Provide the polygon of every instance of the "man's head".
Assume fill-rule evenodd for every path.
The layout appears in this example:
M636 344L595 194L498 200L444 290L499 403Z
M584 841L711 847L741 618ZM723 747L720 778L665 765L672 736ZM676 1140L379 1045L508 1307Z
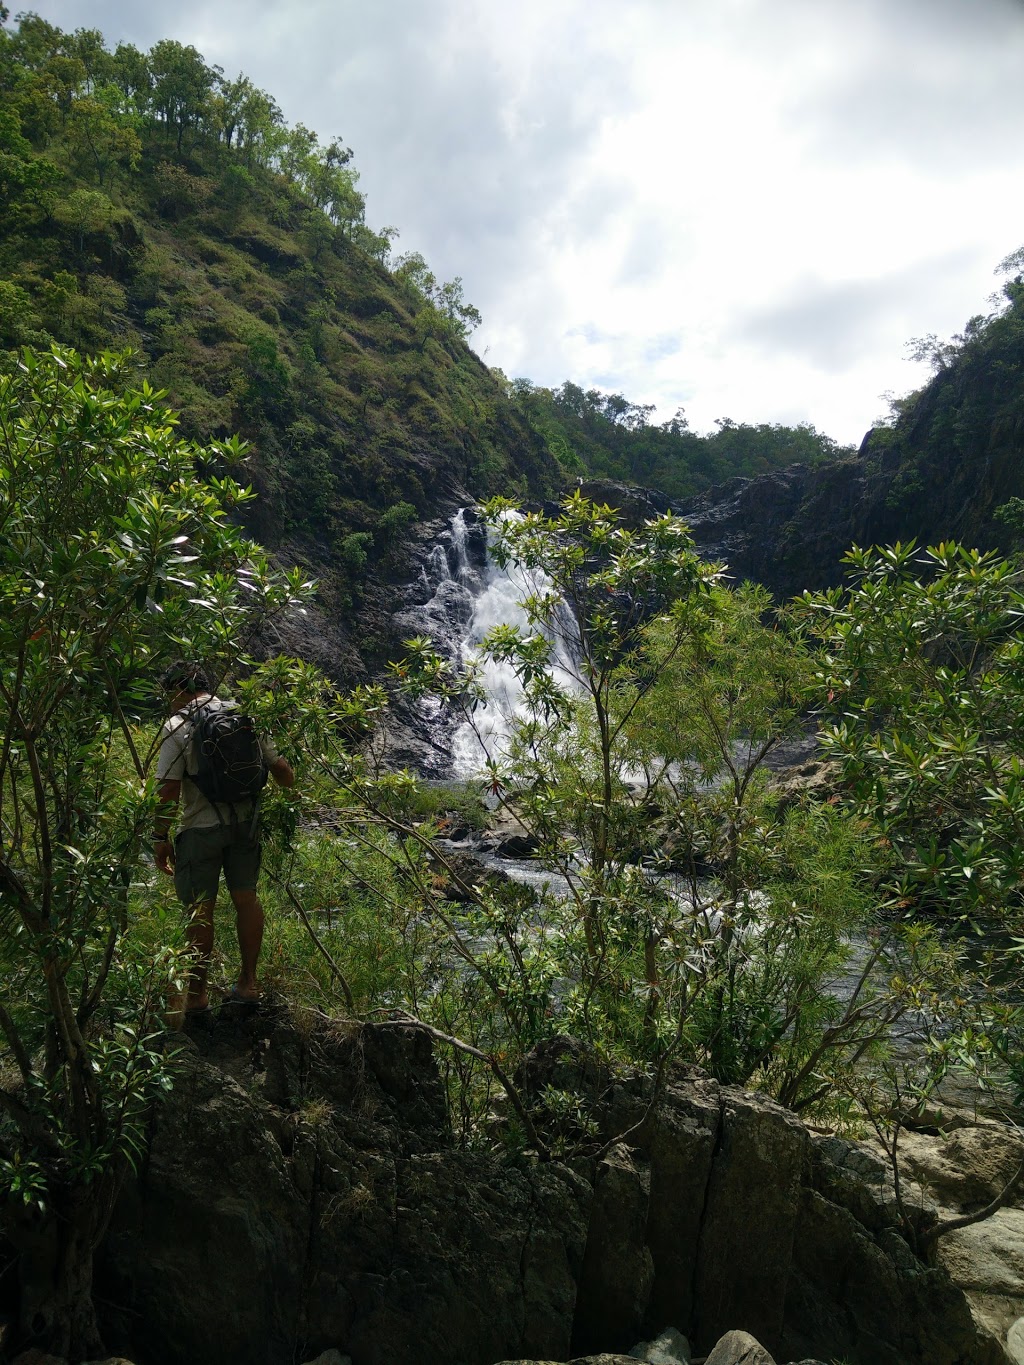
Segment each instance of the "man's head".
M191 696L210 691L210 680L202 665L194 661L177 660L168 667L160 681L165 692L171 699L181 695Z

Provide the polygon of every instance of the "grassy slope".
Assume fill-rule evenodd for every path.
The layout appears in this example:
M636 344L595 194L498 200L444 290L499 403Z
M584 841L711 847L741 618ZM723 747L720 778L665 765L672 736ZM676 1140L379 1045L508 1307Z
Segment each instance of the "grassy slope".
M239 432L254 444L248 476L261 494L250 527L266 544L312 561L324 584L325 603L330 616L373 614L385 583L404 574L406 528L458 498L498 492L548 494L559 484L559 469L541 439L482 362L417 292L335 227L281 175L256 167L247 168L224 146L187 145L179 158L171 137L158 127L144 135L141 163L101 186L52 138L31 153L57 165L61 177L44 203L8 213L0 228L0 348L60 341L86 350L131 347L150 381L169 392L186 434L199 440ZM359 629L363 641L380 632L378 619Z

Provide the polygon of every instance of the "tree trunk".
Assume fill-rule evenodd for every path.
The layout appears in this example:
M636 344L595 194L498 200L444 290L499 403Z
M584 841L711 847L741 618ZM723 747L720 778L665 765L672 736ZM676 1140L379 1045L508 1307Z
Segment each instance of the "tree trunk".
M70 1360L96 1359L104 1354L92 1297L94 1252L97 1233L97 1211L94 1201L71 1198L67 1208L16 1232L14 1239L20 1253L18 1264L20 1301L19 1334L21 1347L33 1347Z

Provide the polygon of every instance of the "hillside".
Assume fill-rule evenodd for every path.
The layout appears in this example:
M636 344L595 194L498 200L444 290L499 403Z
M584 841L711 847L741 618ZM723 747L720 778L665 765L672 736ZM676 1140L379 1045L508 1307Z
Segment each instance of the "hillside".
M186 435L201 441L238 432L253 444L248 474L261 496L249 528L269 547L310 563L321 579L325 627L358 637L363 660L373 661L380 639L382 583L402 572L408 526L467 494L553 492L561 475L545 445L464 340L477 312L463 300L460 281L440 284L417 255L386 265L395 231L373 232L366 224L350 150L285 122L272 98L243 78L228 82L193 49L165 40L145 54L123 44L110 53L98 31L68 35L30 14L13 30L0 28L0 349L47 345L53 340L87 350L131 347L150 382L168 391ZM358 671L359 658L340 636L319 654L333 673ZM355 616L357 633L339 624Z
M64 342L85 350L131 348L149 381L168 392L186 435L202 441L238 432L252 444L246 475L260 492L248 528L285 561L302 559L320 578L320 610L293 645L340 678L378 669L391 650L392 584L407 578L415 529L457 504L500 492L539 500L578 476L656 489L691 521L703 549L782 594L834 580L847 545L910 537L1006 543L994 509L1021 492L1024 335L1019 285L1010 285L1006 311L971 323L955 344L935 348L936 377L925 389L896 405L892 425L871 431L857 455L807 425L739 424L724 418L705 436L690 430L684 414L654 425L651 408L568 381L553 391L488 369L466 344L477 315L457 279L442 284L419 255L391 256L397 230L369 228L350 148L285 122L273 98L242 76L230 81L193 48L165 39L145 54L124 43L109 51L99 31L64 32L29 14L14 27L0 25L0 365L13 365L17 347Z
M780 597L838 582L841 575L840 558L851 545L885 544L913 538L926 545L956 538L969 546L1007 551L1017 546L1019 516L1012 500L1024 496L1024 288L1019 277L1005 285L1006 306L987 317L971 319L961 336L935 351L933 378L923 389L895 402L891 424L871 429L856 456L820 465L797 465L750 479L733 479L695 498L661 500L688 519L699 546L710 557L726 560L735 576L762 582Z
M623 395L592 389L586 391L569 380L553 391L518 378L509 384L510 394L562 464L574 474L654 488L673 498L690 497L732 477L753 477L798 463L816 466L854 455L854 447L843 447L807 423L792 427L774 423L740 423L721 417L712 432L701 434L691 429L682 408L668 422L652 423L653 406L633 403Z

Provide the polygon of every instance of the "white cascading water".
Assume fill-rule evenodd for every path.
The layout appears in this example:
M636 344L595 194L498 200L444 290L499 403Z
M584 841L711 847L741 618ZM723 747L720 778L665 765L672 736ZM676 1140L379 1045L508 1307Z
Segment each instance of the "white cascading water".
M480 646L487 633L495 626L505 624L530 630L527 615L520 602L527 593L546 589L546 577L513 567L498 567L489 554L482 573L472 566L468 552L468 529L463 509L451 518L451 562L440 546L435 548L429 562L430 572L443 583L453 581L471 593L473 610L458 647L458 661L465 665L478 659ZM457 725L452 738L452 772L459 779L481 774L487 757L501 755L514 718L524 715L523 691L511 665L487 660L481 664L479 675L486 696L473 713L472 720ZM566 606L553 639L553 661L557 673L571 687L574 670L569 641L573 617Z

